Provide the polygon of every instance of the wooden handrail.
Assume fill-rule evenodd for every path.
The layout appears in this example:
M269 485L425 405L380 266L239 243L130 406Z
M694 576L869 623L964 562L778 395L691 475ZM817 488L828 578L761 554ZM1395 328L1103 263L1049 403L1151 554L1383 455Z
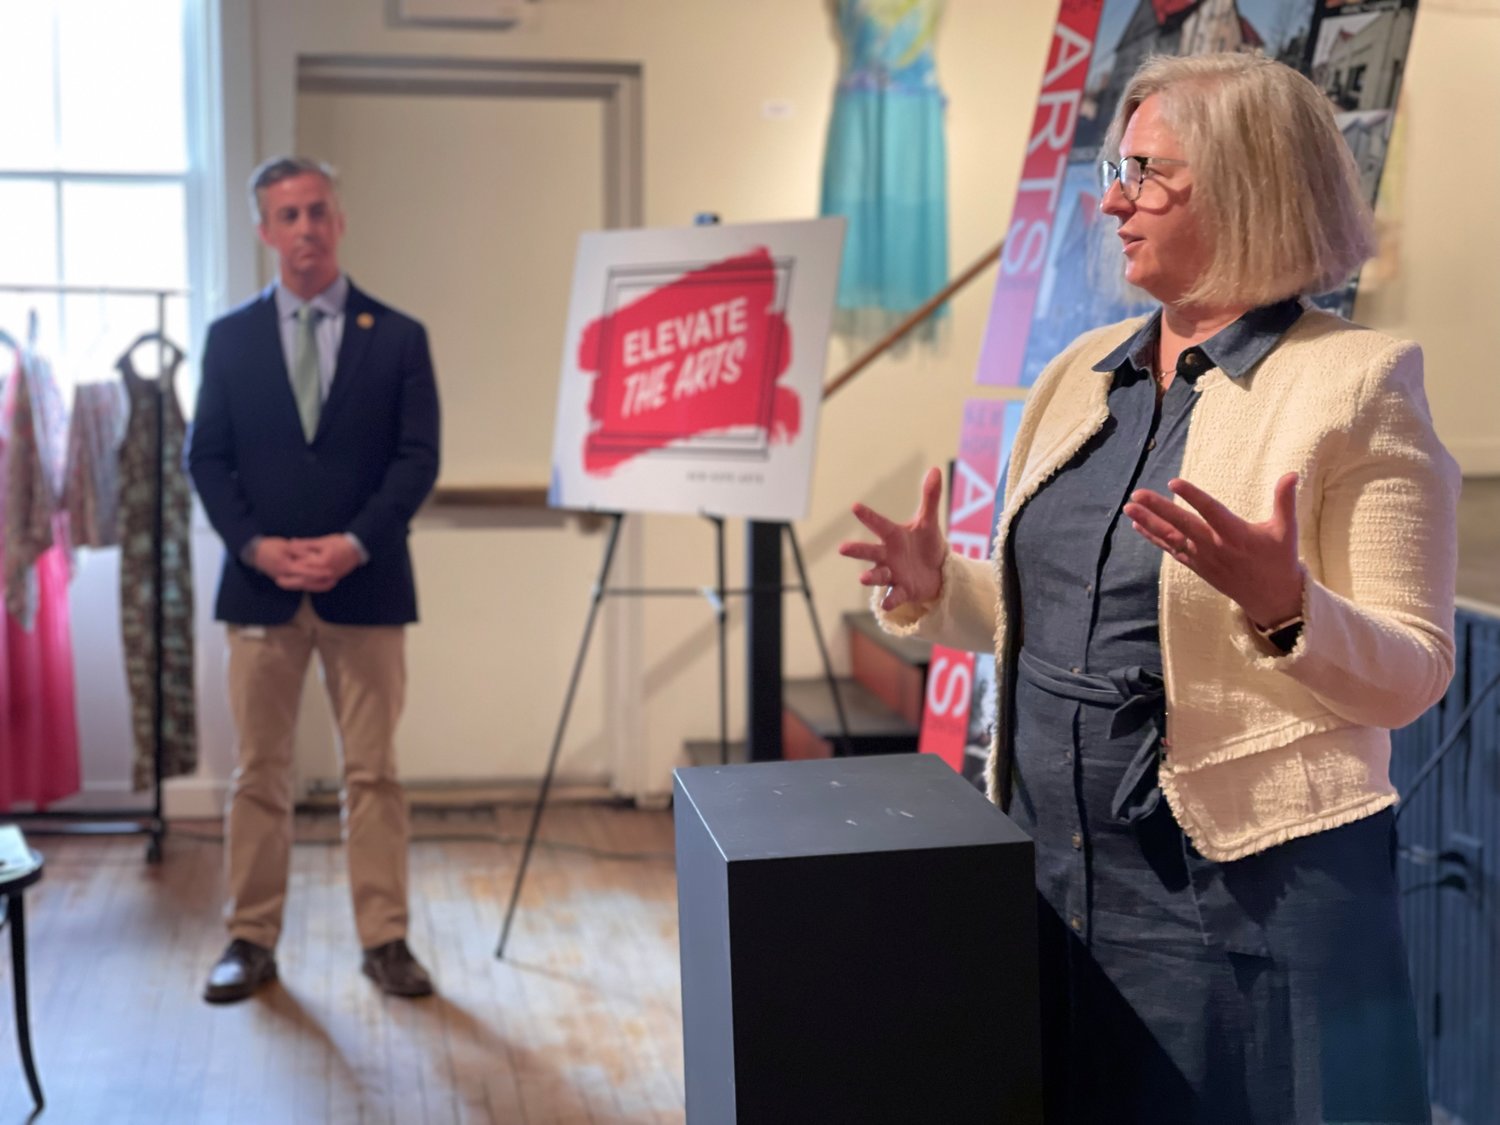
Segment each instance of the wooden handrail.
M580 531L591 532L603 527L607 518L603 513L576 509L552 509L548 503L549 489L545 483L502 485L439 485L433 489L425 507L430 511L447 511L475 509L545 512L551 517L572 520Z
M1003 239L953 279L941 290L825 385L822 398L825 402L857 375L933 314L936 310L998 260L1005 244Z
M491 485L439 485L433 489L428 503L441 507L471 507L547 508L548 488L546 484L533 484Z

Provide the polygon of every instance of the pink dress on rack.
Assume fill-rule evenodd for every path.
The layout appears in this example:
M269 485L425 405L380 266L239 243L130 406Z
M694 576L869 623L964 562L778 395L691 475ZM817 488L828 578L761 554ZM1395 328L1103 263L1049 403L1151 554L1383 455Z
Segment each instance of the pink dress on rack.
M0 811L24 802L40 809L79 790L81 777L68 599L69 568L64 521L58 505L58 455L60 397L46 362L33 353L18 354L0 400L0 503L3 507L0 567L5 577L5 616L0 656Z

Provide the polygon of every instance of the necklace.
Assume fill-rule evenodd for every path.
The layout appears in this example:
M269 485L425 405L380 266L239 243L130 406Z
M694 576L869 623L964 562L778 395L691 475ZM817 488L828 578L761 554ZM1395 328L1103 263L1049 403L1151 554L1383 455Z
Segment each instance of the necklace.
M1169 379L1167 374L1163 371L1159 371L1154 361L1150 367L1150 372L1154 385L1158 399L1160 399L1166 392Z

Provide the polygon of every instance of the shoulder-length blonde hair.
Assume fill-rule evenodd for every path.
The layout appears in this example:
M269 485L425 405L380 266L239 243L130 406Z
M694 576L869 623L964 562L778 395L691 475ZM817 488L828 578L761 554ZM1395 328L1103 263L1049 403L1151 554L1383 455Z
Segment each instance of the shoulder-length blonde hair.
M1191 56L1160 56L1146 60L1126 86L1100 155L1118 161L1120 140L1133 113L1149 96L1158 95L1164 120L1177 132L1193 172L1193 207L1214 250L1208 268L1185 298L1191 302L1264 304L1290 296L1326 292L1347 280L1375 251L1374 219L1363 196L1354 159L1336 124L1330 103L1312 82L1288 66L1256 54L1220 53Z

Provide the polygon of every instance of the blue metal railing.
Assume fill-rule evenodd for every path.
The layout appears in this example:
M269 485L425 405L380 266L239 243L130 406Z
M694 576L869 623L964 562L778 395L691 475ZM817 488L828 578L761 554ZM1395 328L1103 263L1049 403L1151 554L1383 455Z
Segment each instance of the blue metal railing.
M1469 1125L1500 1122L1500 689L1500 616L1460 609L1456 624L1457 658L1455 677L1444 699L1416 722L1393 734L1392 779L1404 795L1400 811L1398 872L1403 898L1403 920L1433 1103Z

